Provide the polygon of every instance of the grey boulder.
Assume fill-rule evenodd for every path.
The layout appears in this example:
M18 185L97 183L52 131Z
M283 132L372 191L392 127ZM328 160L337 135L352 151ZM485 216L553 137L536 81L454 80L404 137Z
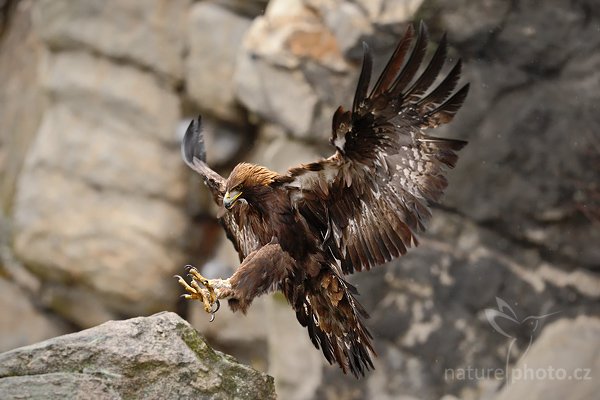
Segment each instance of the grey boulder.
M189 324L174 313L164 312L148 317L142 317L121 321L110 321L99 326L76 333L62 336L0 354L0 398L5 399L23 398L34 399L94 398L110 399L133 398L186 399L275 399L273 378L239 363L231 357L211 349L204 340Z

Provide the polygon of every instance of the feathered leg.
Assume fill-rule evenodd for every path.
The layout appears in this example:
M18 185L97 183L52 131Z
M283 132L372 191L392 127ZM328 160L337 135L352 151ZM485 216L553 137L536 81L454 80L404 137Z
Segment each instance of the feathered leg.
M188 276L192 279L189 284L179 275L175 276L188 293L182 296L189 300L199 300L203 302L205 311L211 314L211 322L214 318L214 314L219 310L219 299L229 298L229 304L233 311L240 310L245 313L255 297L275 289L285 278L292 271L295 261L287 252L283 251L278 243L272 242L249 254L232 276L226 279L208 279L203 276L194 268L190 267Z

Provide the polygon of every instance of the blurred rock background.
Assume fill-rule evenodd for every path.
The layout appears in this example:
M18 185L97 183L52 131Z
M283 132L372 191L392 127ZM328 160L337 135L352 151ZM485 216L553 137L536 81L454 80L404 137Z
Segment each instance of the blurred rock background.
M544 398L591 398L599 390L600 345L600 6L595 0L445 0L215 0L104 0L0 0L0 303L0 352L107 321L175 309L208 337L211 344L274 376L281 399L477 399ZM181 289L171 277L189 263L197 264L210 277L229 275L239 262L214 219L215 210L199 179L183 167L178 144L190 118L201 112L205 120L209 163L224 175L240 160L253 160L278 171L332 153L327 143L333 109L351 103L361 59L361 41L370 43L380 69L408 23L422 19L428 24L433 46L448 31L451 59L463 58L464 81L471 82L471 93L454 122L434 133L469 140L451 177L449 189L419 247L400 260L353 277L368 311L377 351L376 370L358 382L326 364L280 295L260 298L245 318L222 309L212 325L199 306L179 302ZM524 386L492 378L460 379L448 377L448 370L505 368L507 357L513 363L591 370L592 380L547 380ZM516 313L508 338L490 326L485 309L499 309L498 297ZM555 312L532 327L523 319Z

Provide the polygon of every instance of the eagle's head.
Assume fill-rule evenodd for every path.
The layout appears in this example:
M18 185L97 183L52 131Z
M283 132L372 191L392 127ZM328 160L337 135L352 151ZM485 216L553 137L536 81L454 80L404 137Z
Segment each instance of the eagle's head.
M243 199L251 205L256 201L260 201L260 195L265 193L270 185L274 182L278 174L264 167L248 163L240 163L231 172L226 182L226 192L223 198L223 206L229 211L239 199Z

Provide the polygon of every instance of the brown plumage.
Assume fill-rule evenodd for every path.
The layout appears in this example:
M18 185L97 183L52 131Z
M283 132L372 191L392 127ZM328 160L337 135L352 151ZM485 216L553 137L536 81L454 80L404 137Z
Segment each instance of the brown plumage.
M446 58L446 37L442 38L438 48L421 74L416 74L422 65L428 42L425 26L421 24L417 33L410 25L381 75L369 92L372 63L369 50L366 44L363 65L351 111L344 111L341 107L334 113L331 142L337 150L330 158L292 168L283 175L260 166L244 163L235 167L227 180L207 167L199 117L191 123L183 140L182 151L186 163L201 175L220 208L219 216L228 238L233 242L242 263L232 277L226 280L205 280L198 274L199 282L216 293L216 298L227 298L232 309L245 312L255 297L272 290L280 290L295 311L298 321L307 328L312 341L330 363L337 362L342 369L358 377L373 366L371 358L373 351L371 336L364 324L367 314L355 298L357 290L343 279L343 275L371 268L405 254L407 249L417 244L416 234L422 231L430 214L428 203L438 201L447 184L444 174L446 168L452 168L458 159L455 152L465 145L464 141L426 136L425 130L450 121L463 103L468 90L468 84L454 93L460 74L460 60L433 89ZM186 286L191 298L206 299L208 292Z

